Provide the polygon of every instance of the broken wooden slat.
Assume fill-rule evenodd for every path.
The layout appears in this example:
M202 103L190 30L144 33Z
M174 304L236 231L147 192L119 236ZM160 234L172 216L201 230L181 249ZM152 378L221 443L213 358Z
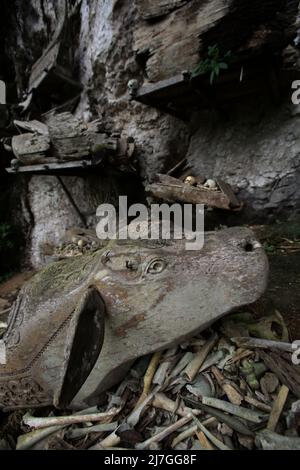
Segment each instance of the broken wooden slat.
M253 349L257 348L260 349L264 349L274 351L278 350L279 351L290 352L291 354L294 350L292 344L284 342L275 341L249 337L235 337L230 340L240 348L249 349Z
M139 89L135 97L136 100L141 102L148 103L153 99L158 100L165 97L169 98L172 93L176 96L180 93L180 89L183 93L184 92L188 81L187 80L182 73L169 78L154 83L150 83L143 86Z
M200 402L197 402L190 398L184 397L184 401L190 406L197 409L199 408L209 416L216 418L219 422L228 424L227 425L231 428L237 432L243 435L253 436L254 434L247 424L246 421L223 412L215 408L204 405Z
M54 67L58 56L60 47L60 43L55 43L51 48L47 50L46 54L45 54L33 65L30 77L29 82L28 92L30 93L35 89L37 89L47 76L52 68Z
M106 412L102 413L97 412L95 413L83 415L79 413L67 416L37 417L31 416L28 412L23 418L23 422L28 426L35 429L39 429L46 428L50 426L64 425L68 425L80 423L95 422L106 422L117 415L121 411L121 406L115 407Z
M48 127L43 123L39 121L35 120L30 121L26 121L14 120L14 125L29 132L36 133L42 135L48 135Z
M282 386L275 401L270 415L268 420L267 429L274 432L276 431L276 427L280 418L282 412L289 392L289 388L284 385L282 385Z
M230 202L230 207L233 209L237 208L238 209L242 208L241 207L241 204L236 197L230 185L221 179L220 178L216 178L216 182L220 189L228 198Z
M223 450L231 450L231 449L218 439L208 430L206 428L199 420L199 419L194 416L194 413L191 413L192 417L194 421L197 426L204 434L218 449Z
M200 443L201 447L207 450L214 450L214 447L212 446L207 438L203 432L204 431L196 431L196 434Z
M224 376L219 370L217 367L213 366L211 370L219 385L221 387L231 403L238 406L242 403L243 399L243 395L237 390L237 386L232 382L228 380L226 380Z
M238 417L257 424L264 422L266 418L266 414L249 409L240 406L234 405L225 401L209 397L203 397L202 402L205 405L210 406L219 410L221 410Z
M140 405L147 397L149 394L153 378L160 360L162 352L160 351L155 353L154 354L151 360L144 377L143 384L143 390L141 395L135 406L136 410Z
M27 96L24 102L19 104L25 112L29 107L33 98L45 97L54 96L57 104L75 96L82 88L81 84L72 77L72 65L69 59L69 54L62 58L62 43L67 22L67 0L58 0L55 10L57 21L56 28L48 45L38 60L32 66L27 89ZM47 99L39 101L40 105L47 107Z
M205 360L210 351L212 350L216 343L218 339L218 335L217 334L213 334L204 345L199 352L195 355L193 359L187 366L183 372L183 375L187 376L188 380L191 381L194 379L198 372L201 366Z
M29 81L28 92L31 93L33 89L38 88L41 83L47 75L48 73L56 64L60 48L60 39L63 32L67 15L67 4L66 0L59 0L57 7L57 14L58 22L56 26L56 29L50 43L42 55L34 64L31 70Z
M256 399L248 395L247 394L244 398L244 401L247 403L264 412L269 413L271 412L271 406L268 405L259 401Z

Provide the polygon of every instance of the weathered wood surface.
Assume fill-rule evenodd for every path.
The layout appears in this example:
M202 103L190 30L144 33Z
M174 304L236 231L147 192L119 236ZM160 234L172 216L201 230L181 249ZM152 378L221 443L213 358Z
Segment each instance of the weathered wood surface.
M74 402L74 406L87 407L83 402L91 400L120 380L122 374L126 373L132 361L151 352L165 349L183 341L233 309L256 301L266 289L268 262L263 247L257 242L253 233L247 228L235 227L229 229L206 233L204 247L190 251L186 249L186 240L117 240L95 253L60 261L46 267L25 286L11 312L8 328L4 337L7 348L7 364L0 367L0 407L37 406L50 403L63 404L74 395L81 385L84 378L91 372ZM105 330L103 346L94 366L95 350L100 344ZM249 252L244 249L246 243L253 243L253 250ZM26 366L26 381L19 373ZM35 342L31 342L33 330ZM104 319L105 328L100 325Z
M139 26L134 33L134 48L141 60L145 62L145 71L148 81L153 82L172 77L185 70L192 70L207 54L207 48L216 44L221 51L243 52L243 56L259 53L266 45L269 49L281 52L292 37L296 35L297 2L292 1L288 3L269 0L254 0L250 2L246 0L212 0L208 1L198 0L185 1L175 0L162 0L155 2L148 0L138 0L138 6L141 20Z
M59 163L49 163L29 165L24 165L14 168L10 167L5 169L9 173L20 173L53 174L60 174L64 173L68 174L77 170L88 170L96 167L100 165L102 161L94 161L91 159L85 159L83 160L79 160L67 162Z
M128 142L128 139L109 135L101 130L100 122L97 120L87 124L74 116L69 112L49 116L45 124L36 121L24 122L17 121L16 125L32 132L12 137L12 149L14 154L21 163L25 165L38 165L80 160L93 156L99 158L114 154L116 158L123 157L131 157L134 150L134 142Z
M53 162L56 160L54 157L48 157L48 152L50 149L50 140L48 135L45 135L28 133L12 137L12 148L15 156L25 165L29 164L30 165L42 162L48 163Z
M48 135L49 133L48 127L43 123L36 120L30 121L26 121L14 120L14 124L17 128L25 130L29 132L31 132L43 135Z
M183 182L176 178L166 175L157 174L158 181L150 184L146 186L146 191L156 199L163 200L170 202L179 202L195 204L203 204L209 207L228 210L237 209L241 207L230 187L227 183L222 182L222 187L218 190L211 190L203 188L195 187Z
M193 69L199 61L199 50L200 46L199 35L210 28L228 13L228 9L223 0L215 0L208 2L203 2L203 0L193 0L180 8L172 12L161 20L147 25L144 21L134 32L134 48L138 55L149 51L149 57L146 64L146 72L147 76L150 81L157 81L165 79L177 74L186 69Z
M116 152L118 145L118 140L104 133L98 133L97 125L98 121L96 121L87 125L69 113L63 113L54 116L48 121L49 133L54 153L60 160L73 160L80 159L89 155L89 154L104 153L108 151Z
M140 15L143 19L148 20L154 19L165 15L181 7L187 3L193 0L154 0L156 1L150 0L138 0L137 4L138 10Z
M74 62L70 53L65 44L68 21L68 4L67 0L57 0L53 6L57 22L56 26L49 43L39 58L32 66L27 87L25 100L19 104L24 113L30 106L33 100L38 104L38 108L44 111L48 110L50 106L61 105L65 101L75 97L81 91L82 87L80 83L74 77Z
M282 450L300 450L300 437L295 437L283 436L281 435L266 429L260 431L256 436L256 442L260 445L263 450L271 450L275 451Z
M275 341L267 340L259 338L245 337L234 337L230 339L240 348L247 349L263 349L271 351L282 351L290 353L294 352L293 345L290 343Z
M30 93L40 85L47 75L56 65L60 49L60 41L63 31L65 24L67 13L67 4L66 0L59 0L57 3L57 15L58 21L56 29L54 34L48 46L42 55L35 63L32 68L29 80L28 91Z

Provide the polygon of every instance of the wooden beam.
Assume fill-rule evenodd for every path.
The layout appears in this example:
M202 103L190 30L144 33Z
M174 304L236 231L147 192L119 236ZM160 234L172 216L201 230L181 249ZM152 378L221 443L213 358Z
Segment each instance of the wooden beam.
M32 165L28 165L20 166L17 168L6 168L7 172L12 174L21 173L40 173L44 174L46 173L50 174L57 173L61 173L65 170L84 169L99 167L101 163L100 161L94 163L91 158L79 161L74 161L58 163L53 163Z

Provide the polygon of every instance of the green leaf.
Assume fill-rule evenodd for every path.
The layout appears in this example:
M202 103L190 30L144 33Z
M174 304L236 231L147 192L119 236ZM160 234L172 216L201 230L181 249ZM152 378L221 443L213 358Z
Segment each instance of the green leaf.
M208 47L207 51L207 57L198 64L192 72L191 75L193 77L203 74L210 73L210 83L212 84L215 78L219 76L221 70L226 70L229 68L227 63L225 62L226 58L228 61L232 56L231 51L229 51L223 56L221 56L218 46L216 44Z
M216 44L212 46L208 46L208 55L215 53L218 48Z

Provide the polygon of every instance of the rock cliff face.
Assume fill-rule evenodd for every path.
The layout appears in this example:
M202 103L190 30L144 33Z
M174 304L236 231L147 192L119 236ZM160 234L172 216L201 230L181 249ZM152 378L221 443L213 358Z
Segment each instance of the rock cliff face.
M154 2L147 0L68 0L67 32L64 41L65 56L73 62L73 74L84 86L75 114L87 120L101 117L107 129L133 137L136 143L141 176L144 180L150 179L158 172L165 172L186 155L192 170L210 177L220 175L238 189L240 198L246 202L245 214L250 218L281 213L293 216L299 209L299 173L300 157L299 116L290 104L290 93L277 105L264 98L265 90L260 90L258 94L216 107L212 99L206 110L192 109L186 122L161 109L129 99L127 85L129 80L136 79L139 86L170 78L186 70L193 70L198 63L206 58L208 47L216 45L221 56L230 50L240 66L239 78L231 84L234 90L247 67L247 58L272 57L281 68L283 52L289 45L297 55L295 47L297 28L298 2L283 0L276 1L198 0L158 0ZM31 66L40 56L54 34L60 2L40 0L25 2L16 0L9 6L11 26L6 44L7 53L13 57L19 96L26 87ZM35 223L32 238L32 258L35 264L41 263L40 247L52 231L56 243L62 237L66 226L77 223L76 216L61 196L54 177L34 176L29 185L29 198ZM90 179L85 177L84 184L74 178L71 183L73 190L84 202L86 212L92 213L96 208L91 193Z
M246 202L247 217L253 218L267 214L271 219L272 215L283 215L290 214L294 217L299 216L300 148L300 142L298 130L300 123L299 116L293 113L293 106L284 105L267 109L257 103L257 110L250 105L246 108L234 110L227 119L220 117L216 119L212 116L200 116L198 129L192 135L187 156L192 167L205 174L222 176L237 189L238 198Z

